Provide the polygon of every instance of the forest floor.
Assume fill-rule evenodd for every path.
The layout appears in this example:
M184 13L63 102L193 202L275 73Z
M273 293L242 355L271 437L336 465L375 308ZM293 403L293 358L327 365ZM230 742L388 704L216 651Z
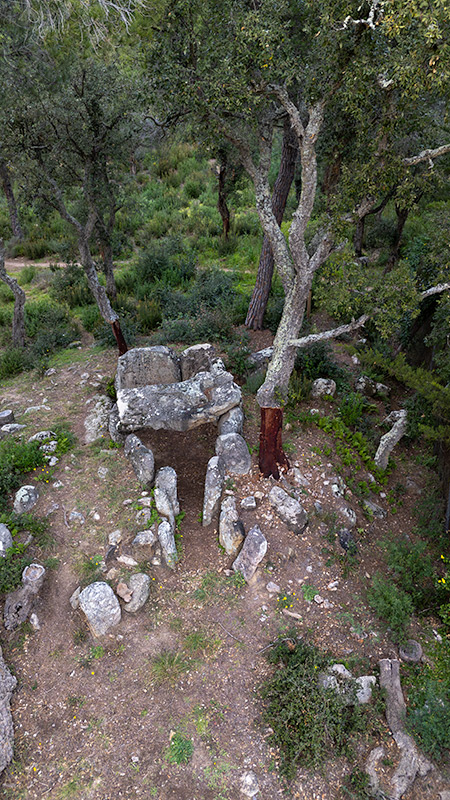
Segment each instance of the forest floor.
M1 636L4 657L19 681L12 700L16 757L1 779L5 798L31 800L110 800L148 798L159 800L229 800L240 796L240 777L251 769L257 776L261 799L281 797L284 790L277 773L278 753L269 745L267 728L261 722L261 701L255 689L274 671L267 661L267 647L289 629L351 665L356 674L376 673L379 658L398 658L398 650L367 603L366 592L372 576L385 566L383 541L403 532L413 536L415 504L427 489L431 473L420 461L420 444L399 445L394 469L380 503L387 512L385 519L367 519L356 497L347 492L347 500L356 512L357 556L350 562L331 533L335 519L331 482L339 462L331 440L321 430L293 425L284 432L290 459L310 481L302 492L310 523L302 536L295 536L276 516L266 497L274 481L260 477L254 452L252 473L229 481L228 490L238 499L261 492L255 511L241 511L246 530L258 523L268 541L268 552L250 585L241 585L226 573L233 561L219 549L216 526L202 527L200 521L206 465L214 450L215 432L209 425L184 434L147 432L144 439L153 448L157 467L171 465L177 470L180 504L185 516L181 524L181 561L175 572L146 564L153 583L149 601L137 615L123 613L120 625L100 643L92 639L79 612L72 610L69 599L90 563L105 556L109 533L120 528L125 550L137 531L136 506L142 491L122 450L109 448L109 439L84 445L84 421L95 395L104 391L107 380L115 374L115 352L84 346L54 359L55 374L38 378L30 372L7 382L2 391L2 407L13 409L27 436L65 419L77 437L76 448L62 457L48 484L41 482L36 514L48 517L54 543L53 563L35 608L41 628L34 632L29 625ZM350 765L333 754L317 773L301 769L291 787L292 796L304 800L336 800ZM387 755L379 769L386 780L399 758L382 714L375 717L355 747L360 766L371 749L382 741ZM404 800L440 800L441 792L450 788L443 770L436 769L416 781ZM175 731L193 740L192 759L185 766L169 762L168 747ZM245 439L257 450L259 411L253 395L245 395ZM421 641L425 651L434 641L435 618L414 619L408 635ZM280 609L280 598L266 591L270 580L291 600L290 617ZM270 343L268 332L254 336L250 346L255 350ZM327 609L310 600L311 586L330 603ZM352 368L351 360L342 344L334 347L342 363ZM85 524L68 523L71 510L82 512ZM394 486L408 485L412 486L394 503ZM40 405L46 408L24 415L25 408ZM317 400L313 406L326 409L327 401Z

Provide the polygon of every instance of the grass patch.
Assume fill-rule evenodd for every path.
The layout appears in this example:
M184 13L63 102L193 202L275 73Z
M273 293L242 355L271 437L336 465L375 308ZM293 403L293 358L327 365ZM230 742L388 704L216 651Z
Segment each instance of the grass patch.
M165 651L154 658L151 664L151 671L153 680L158 684L167 683L173 684L177 682L181 675L189 670L190 666L189 661L179 652Z
M181 733L177 732L172 736L166 756L168 762L176 765L187 764L190 760L194 751L194 746L192 740L184 736Z

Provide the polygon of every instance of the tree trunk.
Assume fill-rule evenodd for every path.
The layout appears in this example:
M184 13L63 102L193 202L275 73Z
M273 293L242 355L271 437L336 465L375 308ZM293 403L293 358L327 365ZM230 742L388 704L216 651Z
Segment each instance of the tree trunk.
M291 127L289 119L286 119L284 124L283 139L279 172L274 187L272 197L272 207L277 223L281 226L287 200L294 176L299 147L297 138ZM255 330L260 330L263 326L263 319L269 297L274 267L274 261L271 247L268 237L264 238L256 280L245 323L246 327Z
M397 219L397 224L392 247L384 272L384 274L388 273L395 265L399 259L401 242L404 226L407 220L409 213L409 209L405 208L401 208L395 203L395 208Z
M105 289L99 282L93 259L91 253L87 233L79 231L78 242L81 263L85 271L89 286L95 299L101 315L105 322L110 324L118 346L119 355L123 355L128 350L127 345L121 329L118 315L112 307Z
M12 329L12 341L14 347L24 347L25 343L25 334L24 311L26 298L25 293L19 285L17 280L7 274L4 263L4 252L3 243L0 243L0 279L8 285L14 295L14 307Z
M20 222L16 203L12 185L9 171L6 162L0 158L0 179L2 183L7 202L11 227L13 236L18 240L22 240L24 237Z
M355 256L359 258L362 256L362 250L364 237L365 225L365 221L366 217L364 216L357 220L355 232L354 237L354 244Z
M226 178L227 164L225 160L219 167L218 178L218 200L217 207L222 219L223 231L224 238L227 239L229 234L230 226L230 212L226 200L225 180Z
M289 469L289 462L282 448L282 434L283 414L280 408L267 408L261 407L261 417L259 451L259 467L264 477L274 476L277 480L279 477L279 467Z
M109 298L114 302L117 298L117 292L114 275L113 266L113 256L111 243L102 236L100 236L100 249L103 265L103 269L106 279L106 290Z

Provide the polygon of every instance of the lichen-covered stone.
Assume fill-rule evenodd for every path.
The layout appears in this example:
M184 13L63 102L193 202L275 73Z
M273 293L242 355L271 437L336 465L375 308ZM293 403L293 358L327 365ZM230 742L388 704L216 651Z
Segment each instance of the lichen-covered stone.
M3 658L2 651L0 647L0 774L6 768L11 761L13 757L14 734L12 717L10 707L10 702L13 691L17 683L16 677L11 674Z
M174 529L168 520L164 519L158 527L158 537L161 547L163 557L167 566L174 569L178 561L178 557L174 535Z
M225 472L231 474L247 474L251 468L251 457L246 443L242 436L236 433L230 433L219 436L216 441L216 454L222 458L224 466Z
M178 515L180 512L180 508L177 493L177 475L175 469L169 466L167 466L159 469L156 476L155 483L155 500L156 496L157 490L162 490L167 494L174 516Z
M149 596L151 579L146 573L136 573L131 576L128 581L128 585L132 593L131 601L124 603L124 610L130 613L135 613L143 607Z
M407 411L403 409L397 412L397 417L391 430L381 437L377 451L374 458L375 464L382 469L386 469L389 459L390 454L405 433L407 426Z
M104 635L113 627L119 624L121 620L121 611L119 602L115 594L109 585L101 581L97 581L87 586L79 595L79 607L86 617L90 629L93 635L98 637Z
M331 379L322 378L318 378L312 382L311 395L313 398L317 398L328 395L334 396L336 389L336 385L335 381Z
M178 357L171 348L164 346L155 346L146 348L133 348L119 358L115 382L116 391L127 389L132 389L149 385L162 385L180 381L181 373Z
M218 422L218 435L224 435L230 433L242 434L244 421L244 415L243 410L239 407L235 407L221 417Z
M39 493L37 487L30 485L23 485L16 493L13 507L16 514L26 513L34 507L38 501L39 497Z
M201 371L208 371L216 357L215 349L209 342L192 346L186 349L180 354L181 380L184 381L189 379Z
M279 486L274 486L271 490L268 497L275 511L280 518L294 533L299 534L303 532L308 522L308 517L306 512L301 505L299 501L292 497Z
M222 458L218 456L213 456L208 463L206 472L204 496L202 516L202 526L209 526L213 520L217 520L223 488L224 480L224 464Z
M92 409L88 414L84 422L85 432L85 443L90 444L106 435L108 431L109 416L113 405L112 400L108 397L101 395L96 395L93 399L95 402Z
M239 524L239 519L236 507L236 499L232 496L228 496L223 501L221 507L219 523L219 543L224 548L228 555L232 555L236 554L244 539L245 535L242 524Z
M132 466L136 476L139 482L144 485L152 485L154 480L155 468L154 456L151 450L144 445L136 435L131 434L126 437L124 451L125 455L129 460Z
M232 565L234 572L240 572L244 578L246 582L250 581L267 551L267 541L258 525L250 529L246 536L241 550L238 556Z
M13 543L12 535L10 531L6 525L0 522L0 557L5 557L7 549L11 547Z

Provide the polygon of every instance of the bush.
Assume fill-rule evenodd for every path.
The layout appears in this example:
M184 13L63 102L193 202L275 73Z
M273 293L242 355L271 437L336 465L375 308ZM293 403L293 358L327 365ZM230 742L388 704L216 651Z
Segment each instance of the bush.
M162 320L162 315L159 303L151 299L139 301L137 308L137 318L140 331L145 334L151 332L161 324Z
M400 589L408 594L417 610L428 609L441 603L440 593L434 588L434 571L431 557L427 551L427 545L423 542L412 543L405 539L387 543L388 561L389 568L393 571L396 583Z
M338 389L348 389L350 384L349 380L349 376L345 369L341 368L334 359L332 350L329 344L325 342L319 342L308 347L300 349L296 358L295 364L295 368L311 380L318 378L330 378L335 381Z
M35 265L26 265L20 272L18 278L18 282L20 286L26 285L31 283L37 272Z
M0 354L0 379L5 379L16 375L24 371L33 369L36 365L36 360L29 351L21 348L10 348Z
M51 292L52 296L60 303L66 304L71 308L90 305L93 301L92 293L89 287L85 273L82 267L74 263L69 263L64 267L51 267L54 274L52 281Z
M79 311L79 315L83 326L86 331L92 333L102 324L102 319L99 311L97 305L90 305L82 307Z
M367 405L367 401L360 393L350 392L345 394L339 404L338 411L339 415L347 427L355 427L361 418L364 410Z
M372 586L368 593L368 601L377 614L389 627L393 641L398 643L404 641L406 637L405 631L410 622L410 618L413 612L413 604L409 595L400 589L393 583L387 580L378 573L373 578Z
M10 494L19 488L22 477L26 474L41 466L45 463L44 455L40 449L38 441L30 443L8 439L4 441L0 442L0 508L5 508Z
M440 760L447 756L450 749L450 703L449 686L440 680L436 680L431 673L426 678L422 685L416 686L409 696L409 707L406 720L407 728L417 741L421 749L431 757Z
M147 283L152 283L159 279L171 286L177 286L190 280L195 272L195 257L192 251L183 246L180 240L176 238L168 238L159 243L155 243L147 247L139 256L135 269L136 283L139 285Z
M325 690L319 683L320 671L327 668L332 662L330 656L294 637L282 640L270 653L269 661L282 667L259 689L263 704L263 720L272 730L269 741L279 749L281 758L279 768L281 775L289 781L294 778L298 767L317 768L333 752L333 756L349 753L351 734L361 730L365 711L358 704L347 705L347 698L331 689Z
M93 331L96 341L101 345L107 347L116 347L117 343L113 332L112 327L109 323L104 322ZM136 322L127 315L119 315L120 319L120 324L123 335L128 346L133 346L136 340L137 328Z
M31 558L25 554L25 544L14 544L6 551L6 555L0 559L0 594L5 594L12 591L20 585L23 570L32 562Z

